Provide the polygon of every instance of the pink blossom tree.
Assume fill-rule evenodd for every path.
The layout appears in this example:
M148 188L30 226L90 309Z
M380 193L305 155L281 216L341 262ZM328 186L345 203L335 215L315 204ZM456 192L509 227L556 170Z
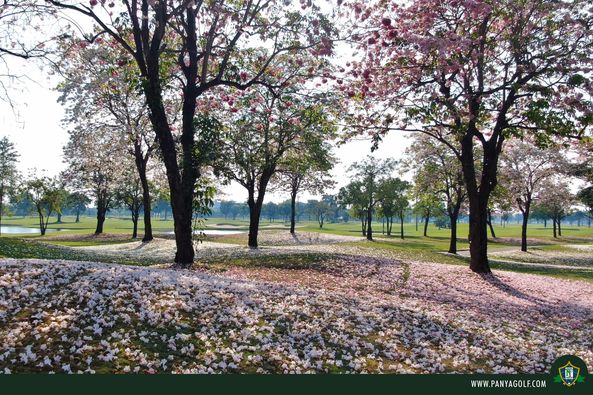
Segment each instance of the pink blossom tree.
M312 135L310 139L301 147L297 147L287 154L276 174L272 181L272 186L277 190L290 193L290 233L295 235L296 221L296 203L299 192L307 191L313 194L323 194L325 190L335 186L335 182L331 178L330 171L337 159L331 153L331 145L326 139L330 137L330 133L327 135Z
M545 181L559 172L559 165L556 157L557 147L545 149L537 147L532 141L508 140L506 149L501 158L501 170L504 184L522 215L521 251L527 251L527 229L533 200L539 200L545 192L543 188Z
M43 2L68 15L76 14L93 23L93 31L85 31L85 37L92 43L108 35L135 61L140 74L140 85L150 110L150 120L157 137L169 185L177 251L175 261L181 268L193 264L194 252L192 241L192 203L197 180L201 174L201 168L195 160L195 119L197 99L217 86L232 87L242 90L254 85L267 85L267 73L280 55L292 51L311 51L320 56L329 55L332 49L332 28L328 21L310 1L292 5L280 0L229 1L225 0L204 1L184 0L123 0L117 3L103 0L91 1L50 0ZM182 102L181 130L175 131L165 109L163 93L170 76L171 65L176 71L174 76L179 85L176 95ZM259 56L248 56L258 51Z
M83 40L73 39L62 39L60 43L60 57L53 65L54 69L63 79L58 88L61 94L59 100L66 108L65 123L75 127L81 123L95 127L97 131L109 132L113 139L113 144L119 144L133 160L121 163L135 166L142 191L142 199L144 230L142 241L147 242L153 239L151 215L151 197L149 180L153 154L157 147L156 137L149 119L148 109L144 95L138 89L138 69L126 52L108 39L103 44L95 43L90 44ZM165 99L166 108L173 121L174 115L175 104ZM112 150L112 146L98 145L96 149ZM122 168L122 172L129 173L130 169Z
M347 185L340 189L338 196L340 203L346 207L353 208L357 211L364 211L365 219L361 218L364 227L366 224L366 229L363 228L363 233L369 241L373 241L372 219L377 207L381 201L382 195L379 187L384 180L390 177L398 163L392 159L377 160L370 155L360 161L355 162L347 169L353 180ZM393 195L401 195L407 187L400 184L392 186L388 192L390 199L397 199L399 202L392 202L393 216L395 215L396 205L402 201Z
M424 194L428 194L439 202L444 202L444 210L449 218L451 228L449 248L448 253L457 254L457 224L462 205L466 198L466 191L463 179L463 173L460 163L447 146L425 135L415 135L413 143L406 152L409 158L407 162L409 167L415 169L414 180L416 189ZM424 197L424 204L431 203L428 198ZM425 218L425 237L428 218Z
M553 222L553 237L556 238L562 235L562 229L561 225L562 219L571 214L571 208L576 202L576 200L570 189L568 182L566 180L555 177L550 179L546 179L542 184L542 195L538 202L538 204L543 211L547 213Z
M221 122L222 135L220 142L220 150L214 168L228 180L235 181L246 189L250 220L248 245L252 248L258 248L258 228L265 195L273 177L285 172L295 170L291 164L291 154L300 153L301 160L314 164L318 160L327 161L329 147L324 145L324 140L332 138L335 131L328 103L328 95L317 90L315 85L308 87L312 73L322 63L311 57L297 57L293 56L280 56L284 63L270 71L269 80L274 79L279 87L270 89L264 86L252 87L245 91L230 90L224 96L224 104L208 102L204 104L208 109L216 105L221 107L215 113ZM323 158L312 159L306 156L317 154ZM331 168L330 164L322 163L322 167ZM300 187L299 183L294 198Z
M78 191L87 193L93 197L97 212L96 216L97 220L95 234L103 234L107 212L112 209L115 202L115 191L122 182L122 170L133 166L131 158L126 154L126 148L119 140L115 139L112 131L108 129L99 127L93 123L87 124L82 123L69 130L69 139L63 150L64 161L68 166L64 172L63 177L67 184Z
M569 137L582 137L593 122L593 108L590 104L593 37L593 8L588 0L554 1L550 0L420 0L404 3L394 1L350 2L351 17L355 22L353 36L358 44L359 56L348 71L353 80L351 84L344 84L343 90L360 109L351 114L351 123L357 126L357 133L369 132L378 142L389 130L408 130L426 133L449 147L461 163L467 191L470 215L470 268L476 272L490 272L487 255L487 216L488 200L497 183L498 161L506 139L514 135L532 135L541 141L551 134ZM475 154L476 144L481 150L478 158Z

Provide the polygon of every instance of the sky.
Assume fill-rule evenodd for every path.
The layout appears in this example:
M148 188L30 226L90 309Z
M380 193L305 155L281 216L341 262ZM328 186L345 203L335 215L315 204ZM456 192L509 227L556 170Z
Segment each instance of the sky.
M56 175L65 168L62 155L62 147L67 143L68 137L67 130L61 125L61 120L64 116L64 109L57 101L59 94L54 89L59 80L49 75L34 64L11 59L10 69L28 77L10 84L10 96L14 109L6 102L0 102L0 137L8 136L20 154L19 169L22 173L27 174L34 169L39 172L44 170L48 176ZM349 182L348 168L353 162L359 161L371 153L371 142L358 140L349 142L335 149L334 153L340 161L332 171L332 178L337 184L336 189L326 191L332 194ZM395 132L386 137L377 150L371 154L377 158L401 158L410 141L403 134ZM222 188L219 198L240 201L246 201L246 191L239 185L234 183ZM268 193L265 200L278 202L288 198L287 194L275 193ZM300 201L319 197L303 192L299 197Z

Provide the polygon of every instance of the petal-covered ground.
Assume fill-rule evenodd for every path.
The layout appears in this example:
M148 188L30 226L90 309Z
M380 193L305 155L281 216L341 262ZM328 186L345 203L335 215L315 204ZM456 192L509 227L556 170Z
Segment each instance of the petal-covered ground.
M303 267L283 268L255 266L232 267L220 274L212 271L187 271L80 262L6 259L0 262L0 372L46 371L59 372L385 372L545 372L557 356L574 353L593 365L593 287L590 283L506 272L481 277L464 266L412 262L406 263L384 257L359 256L342 253Z
M350 242L356 242L365 239L358 235L338 235L329 233L309 232L299 231L295 234L291 234L287 231L275 231L265 230L258 233L258 242L260 245L273 246L306 245L331 244ZM230 241L246 245L248 237L247 232L240 234L220 236L221 241Z
M551 249L546 249L535 247L529 248L527 252L523 252L516 249L501 249L490 254L493 258L498 259L500 258L515 261L531 263L537 263L549 265L571 266L586 269L593 269L593 245L588 244L584 245L572 245L568 244Z

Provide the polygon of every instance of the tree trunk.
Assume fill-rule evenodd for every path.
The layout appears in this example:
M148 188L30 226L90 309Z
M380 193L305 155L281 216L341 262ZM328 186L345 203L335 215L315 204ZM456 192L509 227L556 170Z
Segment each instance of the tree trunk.
M138 237L138 220L140 217L140 207L136 207L131 210L132 212L132 222L134 226L132 232L132 239L134 239Z
M450 243L448 252L452 254L457 254L457 230L458 212L454 212L449 214L450 220L450 227L451 225L450 234Z
M182 154L182 163L181 170L178 161L178 151L175 140L170 129L162 99L162 90L160 86L158 56L148 59L148 72L147 81L143 86L148 105L150 109L149 116L159 143L162 159L165 166L170 192L176 247L175 262L178 266L186 268L192 265L194 257L192 220L193 216L193 197L195 182L199 175L199 170L194 165L193 154L195 129L193 124L195 112L195 99L197 95L196 88L193 84L197 75L186 76L190 82L184 89L182 116L182 134L180 139ZM189 23L196 24L190 18ZM191 44L195 45L193 39Z
M558 232L558 236L561 237L562 237L561 220L561 219L559 216L557 220Z
M371 241L373 240L372 235L372 208L369 207L367 211L367 227L366 236L367 240Z
M527 229L530 211L530 206L531 202L529 196L526 202L525 207L522 211L523 218L522 225L521 247L521 251L526 252L527 250Z
M57 213L57 219L56 223L61 224L62 222L62 213Z
M473 195L470 199L470 267L472 271L480 273L489 273L490 271L487 254L487 237L486 202Z
M489 207L488 212L488 224L492 238L496 238L496 237L492 222L492 217L491 210Z
M142 241L147 242L153 240L153 236L151 220L151 204L150 189L146 173L148 156L144 157L141 146L137 141L134 148L135 148L134 154L136 166L141 183L143 200L143 209L144 235Z
M469 231L470 253L470 270L479 273L491 273L487 252L487 217L488 201L491 193L497 183L497 167L498 157L502 144L502 137L494 138L494 136L487 142L482 144L483 150L482 167L479 185L477 184L474 158L473 133L467 133L461 143L461 161L463 173L469 204Z
M75 223L79 223L80 221L80 210L77 210L76 213L76 218Z
M361 225L362 235L365 236L366 236L366 223L364 215L362 218L361 216Z
M248 241L248 246L253 249L258 248L258 237L259 223L261 211L261 201L258 205L259 198L257 202L253 196L253 192L249 191L250 195L248 202L249 209L250 213L250 219Z
M192 225L193 211L192 202L193 196L188 200L184 199L184 193L179 193L171 196L176 246L177 250L175 256L175 263L179 266L185 268L189 267L192 265L194 257L193 238L193 229Z
M404 232L404 215L402 214L400 214L400 237L403 241L405 239Z
M103 233L104 223L106 218L106 214L109 208L110 203L109 201L108 192L104 189L98 189L96 193L97 202L96 207L97 205L97 213L96 215L97 221L95 233L97 235Z
M96 215L97 221L95 233L96 235L104 233L103 232L104 224L106 216L105 210L97 208L97 217Z
M424 224L424 228L423 235L424 237L428 237L427 233L430 217L430 213L429 211L425 217Z
M266 169L263 173L260 179L258 187L258 195L255 199L255 185L252 184L248 191L248 204L250 212L250 220L248 240L248 246L251 248L258 248L258 242L259 222L265 194L267 185L274 172L274 169Z
M46 232L46 229L44 221L44 216L42 211L40 207L38 205L37 209L38 213L39 221L40 232L41 236L44 236Z
M4 188L4 184L0 185L0 237L2 233L2 226L1 228L2 223L3 209L3 204Z
M290 224L290 234L295 234L296 216L296 196L297 194L293 187L291 194L291 203Z
M553 237L556 238L557 238L557 234L556 219L555 217L552 218L553 222Z
M138 237L138 217L132 217L132 221L134 224L134 228L132 231L132 239L134 239Z

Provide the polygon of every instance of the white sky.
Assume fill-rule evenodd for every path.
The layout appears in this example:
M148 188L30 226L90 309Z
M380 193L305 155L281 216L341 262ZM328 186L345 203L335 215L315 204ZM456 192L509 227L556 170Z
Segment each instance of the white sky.
M62 107L57 101L58 93L53 90L59 80L51 78L34 64L18 60L11 60L11 69L29 77L11 85L10 96L15 106L14 111L7 102L0 102L0 137L8 136L20 154L19 169L26 175L30 169L46 170L48 175L55 175L65 168L62 159L62 147L67 143L68 135L60 123L65 113ZM354 162L362 159L370 153L371 142L367 141L352 141L336 149L335 153L340 162L332 172L333 179L337 182L337 188L331 193L350 182L345 170ZM409 143L407 138L401 133L389 134L373 156L377 158L400 158ZM225 195L218 198L246 201L246 192L239 184L230 184L221 190ZM268 194L266 200L277 202L286 199L288 195L276 194ZM298 197L301 202L313 197L304 193Z

